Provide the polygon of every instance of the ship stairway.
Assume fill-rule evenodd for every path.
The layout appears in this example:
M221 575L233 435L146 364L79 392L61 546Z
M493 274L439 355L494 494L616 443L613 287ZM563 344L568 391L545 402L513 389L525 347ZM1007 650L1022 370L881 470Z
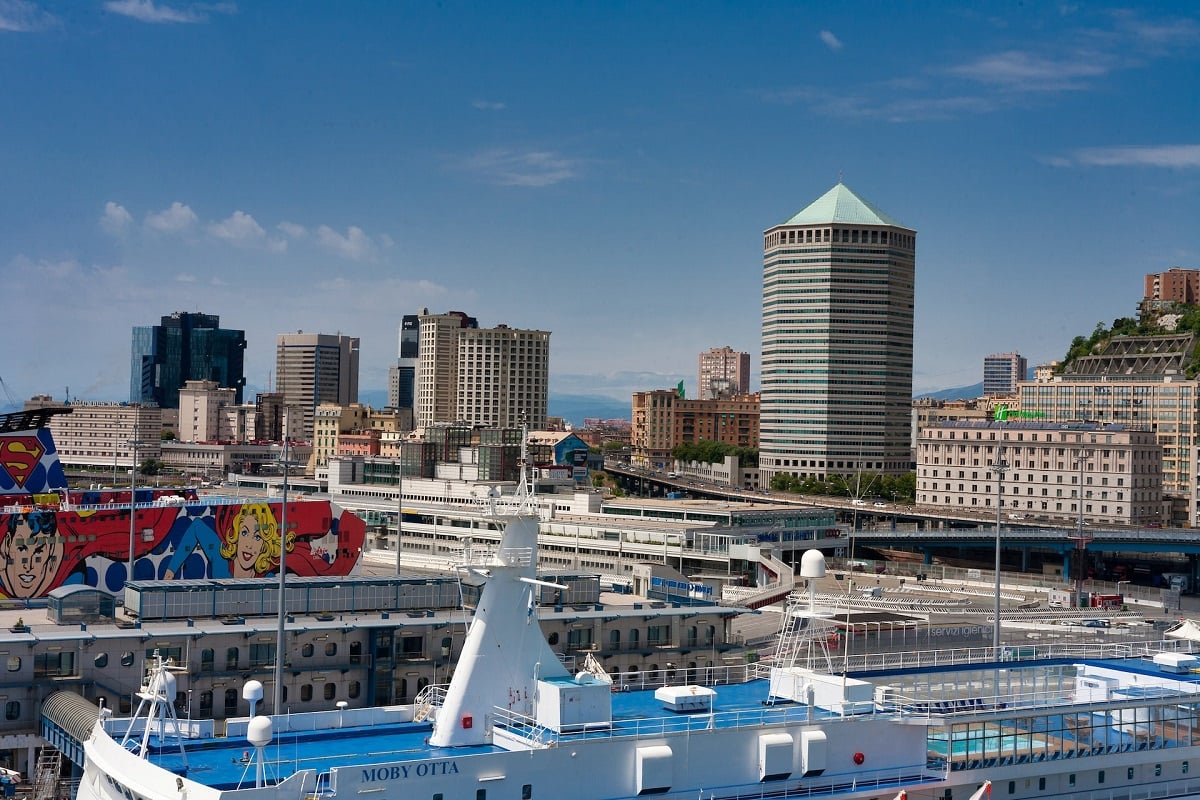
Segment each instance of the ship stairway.
M413 722L421 722L433 715L434 711L444 703L447 686L429 684L420 691L415 699L415 709Z
M58 784L61 773L62 753L58 749L51 747L44 747L39 754L32 789L31 800L53 800L58 794Z

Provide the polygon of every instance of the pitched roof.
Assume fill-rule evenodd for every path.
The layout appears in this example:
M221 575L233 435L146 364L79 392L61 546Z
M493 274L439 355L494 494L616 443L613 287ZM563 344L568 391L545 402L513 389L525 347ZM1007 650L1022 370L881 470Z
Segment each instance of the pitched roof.
M906 227L870 203L859 196L843 183L840 182L826 193L782 224L793 225L835 223L845 223L887 225L905 228Z

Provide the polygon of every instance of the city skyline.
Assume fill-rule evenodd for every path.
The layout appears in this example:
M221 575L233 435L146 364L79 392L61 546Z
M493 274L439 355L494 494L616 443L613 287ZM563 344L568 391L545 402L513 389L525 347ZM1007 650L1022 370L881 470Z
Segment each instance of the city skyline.
M695 353L720 343L752 355L753 390L760 386L761 232L807 206L840 178L918 232L913 389L917 393L976 383L984 355L1015 349L1035 364L1063 357L1073 337L1135 310L1145 274L1200 266L1193 222L1200 208L1200 111L1194 103L1198 13L1188 5L919 8L803 8L701 4L622 7L434 6L316 6L116 0L74 3L0 0L0 61L4 68L0 267L6 283L8 351L0 378L19 401L37 394L117 401L128 395L131 329L176 311L201 311L246 334L246 388L267 389L277 335L302 330L360 338L363 390L386 390L402 316L421 309L470 309L485 327L508 321L554 333L550 395L594 394L628 402L633 392L684 384L696 397Z

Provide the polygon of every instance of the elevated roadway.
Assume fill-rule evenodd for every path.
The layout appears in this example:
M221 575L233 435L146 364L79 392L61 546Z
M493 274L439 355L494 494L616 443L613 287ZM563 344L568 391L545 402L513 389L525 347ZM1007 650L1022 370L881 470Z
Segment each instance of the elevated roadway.
M943 509L870 500L856 503L850 498L796 495L792 493L736 489L682 476L671 478L665 470L643 470L607 461L605 470L618 477L625 491L635 494L661 497L676 491L686 497L740 502L748 501L820 507L837 510L840 520L848 525L858 545L912 550L921 553L928 563L936 553L945 554L948 549L962 550L966 558L988 561L988 554L965 552L973 550L994 551L996 539L995 511L948 511ZM1140 555L1182 555L1187 557L1193 587L1200 578L1200 531L1192 529L1086 525L1081 534L1078 525L1058 525L1022 519L1005 518L1001 524L1001 546L1010 564L1019 560L1022 571L1031 566L1035 552L1043 562L1048 554L1062 563L1062 575L1072 575L1072 556L1084 549L1093 554L1111 554L1134 561Z

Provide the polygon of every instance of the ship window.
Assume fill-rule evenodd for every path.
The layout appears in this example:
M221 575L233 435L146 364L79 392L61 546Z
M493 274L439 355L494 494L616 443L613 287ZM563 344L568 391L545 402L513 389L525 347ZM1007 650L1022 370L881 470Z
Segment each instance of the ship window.
M108 660L108 653L103 653L97 655L94 659L94 666L97 668L103 668L107 666Z
M477 789L476 794L476 800L486 800L486 789Z
M328 682L324 684L324 697L326 700L330 700L334 699L336 690L336 684L332 682Z
M334 642L328 642L325 646L325 656L332 656L336 655L337 651L337 644Z
M305 684L301 686L301 693L300 698L302 702L309 702L312 698L312 684Z
M18 701L10 700L5 703L5 719L10 721L20 719L20 702Z
M1105 781L1105 770L1099 770L1098 773L1097 782L1102 785Z
M1181 765L1181 772L1186 775L1189 771L1189 762L1185 760Z
M356 699L360 696L361 690L361 685L359 681L350 681L348 685L348 696L352 699Z
M1161 776L1162 772L1162 767L1161 763L1157 763L1159 764L1155 764L1154 771L1155 776L1157 777Z
M21 658L18 656L10 656L7 658L6 665L7 671L14 672L21 670Z
M532 796L532 788L531 784L524 784L522 787L522 795L521 793L522 800L531 800Z
M435 793L433 796L432 800L444 800L444 797L442 793Z
M134 655L132 651L126 651L122 653L121 660L121 665L126 667L131 666L134 662Z
M1016 786L1015 781L1009 781L1008 786L1008 792L1011 796L1011 794L1015 794Z
M1133 780L1134 778L1135 771L1134 767L1127 767L1127 780Z
M314 653L314 647L312 643L305 643L302 647L302 657L312 657Z
M201 651L201 670L206 672L214 670L214 658L215 656L213 648L206 648Z
M225 669L228 671L238 670L238 665L239 653L237 647L228 647L226 655L226 665Z
M1044 791L1046 787L1046 781L1045 777L1040 777L1038 783L1038 787L1039 791Z
M1076 775L1073 773L1068 775L1068 785L1072 787L1076 786Z

